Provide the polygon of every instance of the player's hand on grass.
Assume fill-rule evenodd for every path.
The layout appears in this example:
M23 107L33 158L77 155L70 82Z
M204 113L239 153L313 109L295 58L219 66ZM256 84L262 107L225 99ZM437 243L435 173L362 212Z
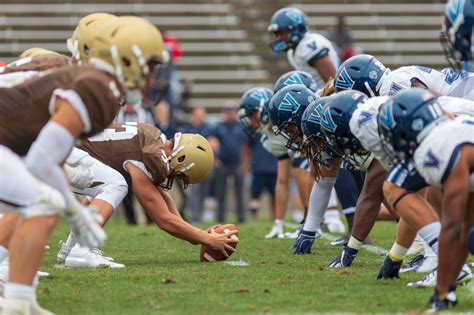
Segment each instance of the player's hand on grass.
M401 267L402 261L398 261L394 260L387 254L384 262L381 268L377 277L377 279L384 280L388 279L399 278L399 271Z
M333 260L328 266L329 269L336 269L340 268L349 267L352 263L356 256L359 250L351 248L347 246L344 246L344 248Z
M232 245L238 244L239 240L236 235L238 232L237 230L226 232L228 233L222 234L216 233L214 229L211 229L209 233L210 235L210 241L208 245L213 250L220 252L226 257L230 256L227 251L235 252L235 248Z
M291 245L294 249L295 247L294 254L310 254L311 252L311 248L316 238L316 232L301 230L299 235L295 242Z

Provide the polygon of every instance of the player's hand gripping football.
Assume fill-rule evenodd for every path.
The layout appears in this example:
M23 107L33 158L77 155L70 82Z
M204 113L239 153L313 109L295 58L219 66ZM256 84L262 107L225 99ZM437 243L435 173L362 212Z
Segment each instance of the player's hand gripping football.
M97 216L93 208L85 207L75 202L74 205L65 211L64 216L71 229L72 233L76 236L78 243L83 246L90 248L98 248L102 247L107 237L106 236L105 232L99 224L101 217Z
M220 234L215 232L214 228L212 228L209 233L210 237L210 241L208 245L213 250L220 252L226 257L230 256L227 251L235 252L235 248L230 244L236 244L240 241L237 236L233 237L230 236L238 234L238 230L230 231L224 234Z

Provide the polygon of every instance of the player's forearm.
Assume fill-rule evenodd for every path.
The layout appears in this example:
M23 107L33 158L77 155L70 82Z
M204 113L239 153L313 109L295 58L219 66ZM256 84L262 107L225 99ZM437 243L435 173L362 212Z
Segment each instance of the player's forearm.
M383 198L383 192L382 188L386 173L378 161L373 161L368 171L361 194L357 203L352 232L352 236L361 242L365 240L369 234L377 218Z
M461 227L460 225L443 222L439 240L439 252L438 265L437 286L440 296L445 296L448 292L449 285L454 284L465 261L467 256L467 249L464 242L462 242L463 238L461 236Z
M209 245L209 235L208 233L197 228L184 221L182 218L170 213L164 216L160 222L159 227L166 232L176 237L189 242L193 244L200 244Z

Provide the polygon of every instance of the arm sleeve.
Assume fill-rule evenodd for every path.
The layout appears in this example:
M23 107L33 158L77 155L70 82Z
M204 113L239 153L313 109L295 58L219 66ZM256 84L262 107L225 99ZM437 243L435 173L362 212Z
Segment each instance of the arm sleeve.
M336 178L323 178L316 182L315 182L313 186L310 194L309 207L307 216L304 227L304 230L313 232L317 231L320 227L330 200L332 190L336 181Z

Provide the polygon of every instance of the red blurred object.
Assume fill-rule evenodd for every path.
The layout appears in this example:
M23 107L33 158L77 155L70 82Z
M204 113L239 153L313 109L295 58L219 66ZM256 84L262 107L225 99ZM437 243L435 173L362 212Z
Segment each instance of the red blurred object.
M353 46L349 46L344 48L343 47L343 52L342 61L344 61L350 58L356 54L356 48Z
M168 35L165 35L164 40L166 48L168 51L173 61L179 60L183 55L183 51L181 47L181 45L177 37L172 36Z

